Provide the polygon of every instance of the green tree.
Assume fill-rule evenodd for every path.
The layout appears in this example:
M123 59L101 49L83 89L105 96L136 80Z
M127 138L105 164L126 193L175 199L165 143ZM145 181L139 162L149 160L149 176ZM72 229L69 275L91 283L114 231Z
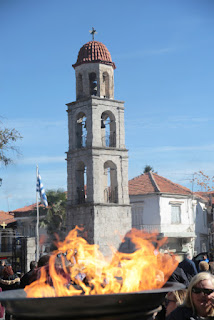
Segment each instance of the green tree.
M48 206L49 207L42 209L47 211L46 212L45 217L41 220L40 224L41 226L46 228L51 242L52 242L57 239L56 238L56 234L60 239L64 238L65 232L65 225L66 211L67 195L65 191L61 189L57 189L59 190L47 190L46 193L47 198L48 202Z
M153 166L152 168L150 165L146 165L144 168L144 169L143 173L147 173L151 171L154 172Z
M18 148L19 147L15 146L15 142L20 139L22 139L22 137L19 132L15 129L3 128L1 121L0 124L0 163L2 163L5 165L11 164L12 160L10 153L11 151L16 153L20 153Z

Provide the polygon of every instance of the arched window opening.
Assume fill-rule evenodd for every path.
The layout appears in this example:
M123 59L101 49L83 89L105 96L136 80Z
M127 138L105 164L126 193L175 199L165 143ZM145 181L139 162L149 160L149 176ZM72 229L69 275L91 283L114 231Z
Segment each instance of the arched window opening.
M109 113L105 112L101 115L101 132L102 146L107 147L116 147L116 128L115 119L112 113L108 112Z
M85 148L87 143L87 128L86 121L87 119L84 113L80 113L77 118L76 125L76 137L77 135L76 146L78 148Z
M79 74L77 78L77 99L79 99L83 97L83 83L82 74Z
M103 75L104 91L104 98L109 98L109 74L106 72L104 72Z
M90 73L89 76L89 81L90 95L95 96L97 96L97 82L96 73L92 72L94 73Z
M80 162L77 167L76 174L77 193L77 204L84 203L86 202L87 196L87 168L83 162Z
M118 191L117 176L117 172L116 165L111 161L107 161L104 165L104 202L109 203L117 203L118 201Z

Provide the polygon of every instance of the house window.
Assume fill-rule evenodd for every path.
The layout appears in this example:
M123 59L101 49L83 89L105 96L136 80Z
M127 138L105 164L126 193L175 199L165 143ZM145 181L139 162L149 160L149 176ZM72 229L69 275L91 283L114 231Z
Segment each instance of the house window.
M132 210L132 227L138 229L142 229L143 221L143 207L133 207Z
M171 223L174 224L180 224L181 222L181 206L179 205L171 205Z

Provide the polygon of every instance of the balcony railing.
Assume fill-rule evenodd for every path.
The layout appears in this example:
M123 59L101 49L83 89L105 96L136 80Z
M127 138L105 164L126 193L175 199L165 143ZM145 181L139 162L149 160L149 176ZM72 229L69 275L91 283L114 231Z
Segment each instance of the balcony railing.
M195 226L192 224L172 224L152 225L144 224L142 225L136 226L132 226L142 230L144 230L148 232L156 232L161 233L165 236L167 236L174 237L172 236L181 237L189 237L187 236L194 237L195 235Z
M86 187L84 188L86 189L77 187L77 202L78 204L85 203L87 198L87 192Z
M116 136L115 132L111 132L109 133L105 133L107 134L103 137L102 138L102 146L107 147L116 147Z
M104 201L107 203L117 203L118 201L118 191L117 187L114 188L108 187L104 189Z

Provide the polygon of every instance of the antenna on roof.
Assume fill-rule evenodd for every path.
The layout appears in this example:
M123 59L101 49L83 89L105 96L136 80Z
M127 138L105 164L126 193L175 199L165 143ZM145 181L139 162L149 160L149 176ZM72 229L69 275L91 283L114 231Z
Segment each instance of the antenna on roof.
M96 30L95 30L93 26L91 31L90 29L89 32L92 36L92 41L94 41L94 34L97 34Z

